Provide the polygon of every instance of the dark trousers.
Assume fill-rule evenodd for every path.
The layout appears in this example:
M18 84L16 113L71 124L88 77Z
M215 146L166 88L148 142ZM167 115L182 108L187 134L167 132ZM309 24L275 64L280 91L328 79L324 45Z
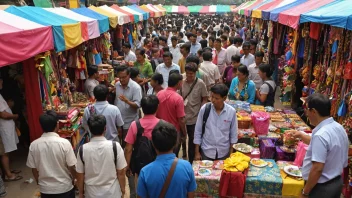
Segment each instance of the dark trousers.
M47 194L41 193L41 198L75 198L75 188L71 188L73 189L65 193L57 194Z
M342 177L340 176L337 177L327 182L323 183L319 183L315 185L309 194L309 198L324 198L322 197L331 198L340 198L340 196L342 192L343 184Z
M178 132L177 140L176 145L174 149L174 152L176 156L177 158L181 147L181 133L183 132Z
M195 144L193 142L194 138L195 124L193 125L187 125L186 128L187 126L188 140L188 158L190 163L192 164L195 156Z
M230 155L230 153L226 155L225 156L220 158L219 158L216 154L215 159L207 157L202 150L201 154L202 160L213 160L211 161L218 160L223 160L227 159Z

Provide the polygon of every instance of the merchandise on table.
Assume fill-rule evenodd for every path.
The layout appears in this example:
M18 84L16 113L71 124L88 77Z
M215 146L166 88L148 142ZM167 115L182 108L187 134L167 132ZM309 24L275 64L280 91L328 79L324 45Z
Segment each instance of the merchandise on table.
M247 169L249 165L250 157L239 152L234 152L236 153L232 153L229 158L227 158L224 162L224 170L229 171L234 171L234 172L238 171L242 172L246 169Z
M251 115L252 120L254 129L256 134L259 135L267 135L269 127L270 121L270 114L265 112L253 112Z
M286 147L294 147L296 144L297 146L297 144L299 140L293 136L293 133L298 131L294 130L286 130L284 134L283 135L283 142Z
M274 144L271 139L263 139L259 140L259 141L261 157L263 159L274 159L275 154L276 152L276 148Z
M294 153L289 153L282 150L281 147L283 146L276 146L276 158L275 158L278 162L278 160L293 161L294 161L295 157L295 153L293 152Z
M261 168L267 166L268 164L267 162L263 160L258 158L253 158L255 159L251 159L250 164L253 166Z
M238 128L241 129L248 129L250 127L251 123L251 119L250 115L246 112L242 110L236 113L237 114Z
M236 143L238 144L234 144L233 147L235 150L243 153L251 153L253 149L253 147L249 145L242 143Z
M302 173L300 169L299 168L299 167L291 165L289 166L285 166L283 170L285 171L285 173L291 176L296 177L302 177Z

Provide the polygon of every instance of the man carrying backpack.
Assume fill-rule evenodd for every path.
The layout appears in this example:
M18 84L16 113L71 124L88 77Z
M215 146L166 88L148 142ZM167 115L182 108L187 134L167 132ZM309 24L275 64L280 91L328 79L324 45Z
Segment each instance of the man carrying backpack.
M159 102L158 98L154 95L150 95L142 98L141 105L144 115L145 116L137 121L132 122L129 129L125 139L126 144L125 151L125 155L128 166L127 173L128 176L132 176L135 175L137 179L141 169L146 165L155 160L156 154L151 142L152 132L158 123L163 121L155 117L156 112L158 108Z
M107 121L103 115L92 115L88 120L89 129L93 136L90 142L81 146L77 155L77 165L76 169L77 173L77 185L79 189L79 198L109 198L124 197L125 191L125 177L126 171L125 169L127 165L122 149L119 143L107 140L104 136Z

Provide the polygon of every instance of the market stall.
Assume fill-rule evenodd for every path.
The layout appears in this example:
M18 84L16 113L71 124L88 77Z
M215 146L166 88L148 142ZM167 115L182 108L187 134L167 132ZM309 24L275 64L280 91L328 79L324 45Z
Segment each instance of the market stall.
M128 7L133 10L143 14L143 20L147 20L149 17L149 12L147 12L141 9L139 6L135 5L132 5L128 6Z
M101 34L108 31L109 29L109 18L107 16L99 14L100 13L94 12L94 11L87 8L77 8L75 9L71 9L72 11L85 16L98 20L99 26L99 33Z

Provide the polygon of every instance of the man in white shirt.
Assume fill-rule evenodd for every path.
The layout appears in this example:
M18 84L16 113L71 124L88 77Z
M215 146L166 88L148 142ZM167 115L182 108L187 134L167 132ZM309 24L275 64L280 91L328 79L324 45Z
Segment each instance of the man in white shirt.
M241 59L241 62L242 64L247 66L247 69L251 64L255 63L255 59L254 54L253 56L250 52L250 44L249 42L245 42L243 45L242 49L243 49L244 54Z
M226 63L227 59L226 51L222 46L221 44L222 42L220 38L216 38L214 43L213 58L213 63L218 66L220 74L224 74L223 73L226 67Z
M173 56L172 62L176 64L178 64L179 61L182 55L180 51L180 46L178 44L178 40L176 36L172 36L171 39L171 43L173 44L169 45L169 49L171 53Z
M162 85L163 88L167 88L168 85L169 73L172 70L178 70L180 73L180 67L176 64L172 62L173 56L170 52L167 52L163 54L163 59L164 63L160 64L156 67L155 73L158 73L162 74L164 81Z
M208 75L210 83L209 87L207 87L209 91L211 87L218 83L219 83L220 77L220 73L218 68L217 65L216 65L211 62L212 60L212 53L210 52L205 52L201 55L203 56L203 61L200 65L200 68Z
M40 138L32 142L30 146L27 162L27 166L32 169L32 172L36 182L39 186L42 198L58 197L67 198L75 198L75 191L73 185L75 177L75 166L77 161L73 151L71 143L66 139L62 138L57 134L58 128L58 119L57 114L53 111L48 111L39 117L39 121L44 132Z
M249 72L249 77L248 75L249 80L251 80L255 83L256 87L256 89L260 89L260 88L263 83L263 81L259 74L259 65L263 63L264 52L258 51L255 54L255 63L251 64L248 68Z
M124 53L124 55L123 60L128 63L130 62L134 62L136 61L136 57L135 53L131 51L131 45L127 42L123 44L122 49Z
M240 51L235 44L239 38L231 37L230 36L229 41L231 45L226 49L226 55L227 59L226 61L227 65L230 65L232 62L231 57L232 59L232 56L236 55L240 56Z
M107 140L104 136L106 124L106 118L102 115L93 115L88 120L88 126L93 136L90 142L81 146L77 155L78 158L77 163L77 185L79 189L79 198L111 198L124 197L125 192L126 174L126 169L127 165L122 148L119 143Z

